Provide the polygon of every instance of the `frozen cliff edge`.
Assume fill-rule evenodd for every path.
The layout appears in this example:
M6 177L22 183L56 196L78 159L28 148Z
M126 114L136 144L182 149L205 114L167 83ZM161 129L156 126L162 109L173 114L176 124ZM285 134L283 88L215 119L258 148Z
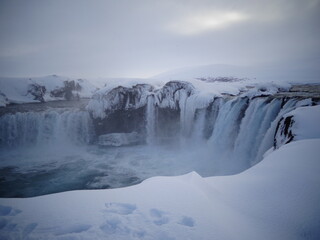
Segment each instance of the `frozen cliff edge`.
M188 81L176 81L169 81L160 87L149 84L138 84L130 86L106 87L95 92L87 107L88 110L92 113L94 118L104 118L112 111L121 109L125 110L136 109L147 106L148 98L154 98L153 104L161 108L166 108L183 110L186 104L187 98L193 98L194 108L206 108L216 97L231 96L236 96L252 98L260 96L266 96L273 95L279 92L288 91L292 85L288 84L260 83L252 84L244 82L203 82L198 80Z

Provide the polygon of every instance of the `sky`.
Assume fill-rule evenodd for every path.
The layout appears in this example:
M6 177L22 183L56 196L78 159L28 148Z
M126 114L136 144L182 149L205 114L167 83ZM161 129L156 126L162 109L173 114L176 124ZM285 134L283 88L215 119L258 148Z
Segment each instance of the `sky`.
M306 73L312 73L320 77L320 0L232 0L228 1L220 0L102 0L54 0L0 0L0 75L20 77L39 76L53 74L80 77L148 77L169 70L189 66L216 64L225 64L245 66L279 66L285 69L298 69Z

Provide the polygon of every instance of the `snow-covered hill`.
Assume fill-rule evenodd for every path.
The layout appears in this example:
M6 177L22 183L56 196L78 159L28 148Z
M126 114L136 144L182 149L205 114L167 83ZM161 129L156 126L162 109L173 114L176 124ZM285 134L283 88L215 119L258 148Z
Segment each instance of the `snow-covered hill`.
M311 72L309 73L305 70L301 71L301 69L282 64L280 65L275 64L263 65L247 65L249 66L218 64L206 65L192 66L174 69L153 76L152 78L166 80L166 81L177 80L186 80L191 81L196 79L204 81L218 81L222 82L231 81L239 81L243 80L257 82L283 82L304 84L305 83L319 83L319 76Z
M14 103L17 104L22 103L39 102L59 100L69 100L79 98L87 98L91 97L93 93L97 88L91 83L87 80L83 79L72 79L65 77L54 75L49 76L33 78L0 78L0 107L5 106L10 103Z

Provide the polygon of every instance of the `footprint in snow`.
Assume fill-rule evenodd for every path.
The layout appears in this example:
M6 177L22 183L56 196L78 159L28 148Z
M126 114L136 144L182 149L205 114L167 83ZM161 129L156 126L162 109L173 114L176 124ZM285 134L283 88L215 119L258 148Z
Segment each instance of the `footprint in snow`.
M105 205L107 209L106 212L111 213L113 213L121 215L127 215L131 214L137 209L136 205L132 204L122 203L106 203Z
M86 224L74 224L76 225L71 225L60 228L55 231L55 235L57 236L66 235L64 234L79 233L84 232L90 229L93 226Z
M166 213L160 210L156 209L150 209L150 212L149 210L150 215L153 219L153 223L160 226L160 225L167 224L169 222L169 218L166 215Z
M13 207L8 206L0 205L0 216L15 216L23 211L20 211L22 210L11 208Z
M35 228L39 225L36 223L31 223L27 225L26 225L23 230L22 233L23 239L27 238L28 235L35 230Z
M179 222L178 223L185 226L190 227L194 227L195 223L194 219L190 217L186 216L183 216Z

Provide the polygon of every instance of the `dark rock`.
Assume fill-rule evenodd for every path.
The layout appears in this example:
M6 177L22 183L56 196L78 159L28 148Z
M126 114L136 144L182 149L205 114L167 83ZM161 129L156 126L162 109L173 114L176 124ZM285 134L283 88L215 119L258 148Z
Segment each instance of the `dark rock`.
M182 81L171 81L167 83L160 89L160 90L156 92L155 97L156 95L158 105L161 107L179 108L179 104L180 96L177 96L177 93L180 91L184 92L187 96L188 97L194 93L194 86L190 83ZM164 104L162 103L166 100L169 104Z
M285 117L282 117L278 123L276 129L276 131L274 137L274 148L276 149L283 145L288 143L292 141L294 139L294 135L292 131L292 126L294 123L294 121L293 116L289 116Z
M95 127L95 131L97 135L112 133L123 132L127 133L132 132L137 132L141 134L145 134L145 106L137 109L126 109L128 110L123 109L115 110L108 113L107 117L103 118L104 119L98 118L93 118L93 122Z
M108 101L108 109L105 110L132 109L136 109L142 107L146 104L147 93L152 91L153 89L154 88L150 85L146 84L138 84L130 88L120 86L115 88L110 91L104 96L103 97L104 101Z
M27 94L31 94L34 98L34 100L37 100L41 102L45 102L44 98L45 92L46 94L46 90L45 86L40 85L36 83L33 83L29 85L28 88Z
M64 86L60 88L55 89L50 92L50 96L52 97L59 98L64 98L64 99L69 101L72 100L77 100L79 99L79 95L77 92L81 91L82 88L80 84L74 82L76 81L73 80L69 81L64 81ZM74 93L75 92L77 93Z

